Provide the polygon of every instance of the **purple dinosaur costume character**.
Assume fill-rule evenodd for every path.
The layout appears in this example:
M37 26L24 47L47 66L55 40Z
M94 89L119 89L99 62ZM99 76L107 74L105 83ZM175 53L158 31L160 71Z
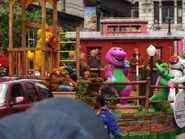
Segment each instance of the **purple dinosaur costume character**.
M110 65L106 70L106 74L105 76L113 82L127 82L128 80L126 76L124 76L128 74L128 72L129 64L127 59L126 58L126 53L122 48L116 47L110 48L106 55L105 58L108 64L110 64ZM114 85L114 90L116 90L117 94L121 97L125 97L130 96L130 93L132 89L132 86L130 85ZM128 101L126 100L121 100L121 104L127 104Z

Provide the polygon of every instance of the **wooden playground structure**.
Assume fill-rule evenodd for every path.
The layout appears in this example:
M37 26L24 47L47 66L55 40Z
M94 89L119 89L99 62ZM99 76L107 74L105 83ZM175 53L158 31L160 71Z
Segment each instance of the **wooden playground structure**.
M59 67L60 51L58 27L57 6L57 0L48 0L50 1L44 0L10 0L9 5L9 46L7 50L8 50L9 56L9 76L16 76L14 75L21 76L25 76L29 75L29 71L32 70L33 74L35 72L34 65L34 61L33 64L33 68L31 69L30 63L27 57L27 52L30 51L34 52L38 50L37 48L29 48L27 45L27 37L26 39L28 29L31 28L42 29L42 48L40 49L39 50L42 51L42 55L41 72L40 70L41 75L41 79L47 80L49 74L52 70L53 68L57 68ZM21 47L15 48L13 41L13 30L14 26L13 25L13 21L14 13L13 8L15 4L20 4L22 11L22 42ZM52 28L53 34L57 39L57 47L54 49L46 47L45 35L46 29L46 3L49 3L52 7L52 14L53 20L52 25L49 26ZM34 2L39 2L41 7L41 23L37 23L29 22L26 17L26 14L28 6ZM79 45L79 41L76 41L76 45ZM77 68L79 68L79 64L77 64ZM76 52L79 53L77 48ZM75 59L78 59L78 55L77 53L77 58ZM79 76L78 72L76 76ZM78 48L80 47L75 47Z
M41 48L42 54L42 58L41 73L41 77L45 77L46 76L46 72L50 71L52 67L57 67L58 65L58 60L59 54L57 50L60 48L56 48L56 50L53 50L45 47L46 45L45 39L46 23L46 0L44 0L38 1L41 5L42 9L42 20L41 18L42 23L40 24L28 22L26 18L26 12L28 5L32 4L32 2L38 2L36 1L38 0L10 0L9 9L9 46L8 50L9 54L9 76L19 75L18 76L28 75L29 64L27 57L27 51L29 50L34 51L37 49L33 48L27 48L26 43L26 34L29 27L36 28L40 28L43 30L42 33L42 50ZM17 1L21 6L22 12L22 43L20 48L14 48L13 39L13 15L14 17L13 6L14 6ZM53 32L56 36L57 34L57 26L58 28L57 21L57 0L53 0L48 2L53 6L53 26L52 24ZM48 60L50 64L46 70L46 65L48 64L45 59L47 59ZM49 55L50 56L46 58L46 51Z

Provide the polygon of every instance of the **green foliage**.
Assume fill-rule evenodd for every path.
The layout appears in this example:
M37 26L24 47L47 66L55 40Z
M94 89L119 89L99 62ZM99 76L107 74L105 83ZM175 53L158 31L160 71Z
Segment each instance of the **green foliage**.
M104 87L102 88L100 87L103 80L104 79L98 78L91 78L87 80L80 79L82 80L78 80L78 84L76 88L76 94L77 98L81 100L86 103L92 103L94 99L97 95L101 95L100 94L104 96L105 100L107 105L114 104L120 103L119 102L118 96L114 93L114 92L110 90L111 88Z
M88 82L90 81L86 80L85 80L81 79L83 80L78 80L78 84L76 90L76 94L77 98L81 100L86 103L88 103L92 101L92 98L88 96L87 91L89 84Z
M156 111L170 112L172 112L172 109L169 101L165 100L163 101L162 101L156 104L154 107Z
M4 0L4 4L2 5L0 5L0 21L1 19L0 26L0 46L3 46L7 47L8 46L8 42L9 24L9 0ZM14 47L19 47L21 46L22 24L21 18L22 14L21 6L16 3L13 10L14 10L13 23L14 28L13 29L13 35ZM33 8L28 11L27 10L26 16L29 22L30 21L36 23L41 23L41 10L39 9ZM51 15L47 14L46 20L48 24L51 24L52 20L52 19Z

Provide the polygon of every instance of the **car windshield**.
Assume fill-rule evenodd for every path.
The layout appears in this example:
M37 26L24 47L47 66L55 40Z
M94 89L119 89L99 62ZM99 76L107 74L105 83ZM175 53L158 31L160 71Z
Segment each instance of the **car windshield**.
M3 83L0 83L0 104L5 103L6 99L6 96L7 84Z

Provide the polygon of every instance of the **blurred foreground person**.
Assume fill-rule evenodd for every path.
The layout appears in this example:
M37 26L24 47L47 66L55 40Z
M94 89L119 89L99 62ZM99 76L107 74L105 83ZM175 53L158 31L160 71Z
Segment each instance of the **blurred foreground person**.
M104 97L102 95L98 95L96 98L94 105L94 109L96 113L96 114L100 119L103 123L104 124L104 128L106 131L109 137L110 135L111 137L111 133L115 138L116 139L120 139L121 135L118 129L118 127L115 116L106 106L106 103Z
M84 103L80 101L74 99L58 97L59 98L54 98L42 101L36 104L25 112L9 116L4 118L0 120L0 138L3 139L106 139L108 138L104 130L102 123L100 122L92 109Z

